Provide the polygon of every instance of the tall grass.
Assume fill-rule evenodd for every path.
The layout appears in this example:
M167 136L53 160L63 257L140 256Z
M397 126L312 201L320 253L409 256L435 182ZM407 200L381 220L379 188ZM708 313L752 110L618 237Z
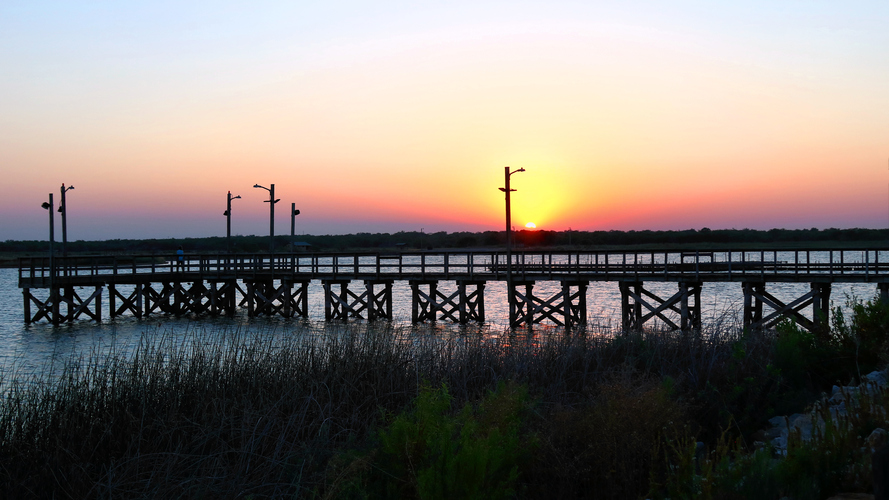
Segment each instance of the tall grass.
M378 430L415 401L423 387L446 386L454 409L478 401L504 381L526 387L536 404L522 431L538 436L539 453L522 474L520 492L526 496L546 496L554 491L581 497L595 492L617 498L645 493L655 441L666 436L717 436L728 421L752 429L767 416L769 390L779 379L767 366L774 335L769 332L743 335L737 328L716 323L700 334L649 332L612 337L587 331L565 332L460 330L418 335L406 325L353 323L275 333L239 331L229 334L153 332L132 353L106 352L71 358L61 371L33 380L4 379L0 413L0 497L111 498L240 498L319 497L332 490L330 463L345 450L369 446ZM621 465L603 469L604 462Z

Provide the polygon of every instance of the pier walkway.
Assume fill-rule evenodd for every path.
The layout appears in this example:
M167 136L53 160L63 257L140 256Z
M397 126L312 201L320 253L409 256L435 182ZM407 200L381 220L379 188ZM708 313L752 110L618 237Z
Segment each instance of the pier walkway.
M360 318L371 320L392 318L392 283L406 280L412 289L412 321L450 320L455 322L484 321L484 287L487 282L504 281L507 285L512 326L548 321L569 327L586 322L586 291L589 283L603 280L619 283L623 329L639 328L655 317L674 329L700 328L700 293L703 282L739 282L744 292L744 325L753 328L768 328L787 316L811 331L826 324L832 283L875 283L883 300L889 300L889 249L793 249L694 251L511 251L441 251L350 253L238 254L186 254L181 264L175 255L148 255L22 258L19 263L18 283L23 292L25 321L72 321L83 316L101 322L103 288L107 288L111 317L129 313L139 317L155 313L190 314L233 314L241 307L251 315L308 316L307 291L312 281L320 282L324 290L325 320ZM809 291L786 304L768 292L767 284L784 282L810 283ZM670 297L661 298L645 288L645 282L676 282L678 291ZM562 290L550 298L534 296L534 284L541 281L559 282ZM442 294L437 285L443 281L455 281L457 292ZM811 320L800 313L811 305Z

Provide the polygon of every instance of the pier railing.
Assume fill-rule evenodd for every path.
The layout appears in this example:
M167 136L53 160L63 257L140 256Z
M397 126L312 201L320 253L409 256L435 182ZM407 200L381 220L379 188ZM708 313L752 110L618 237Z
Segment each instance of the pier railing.
M219 279L366 279L419 280L426 279L505 280L510 271L514 280L563 280L612 281L636 279L647 281L811 281L815 280L853 282L889 281L889 248L811 250L789 249L697 251L681 250L653 251L513 251L511 263L503 251L444 251L329 253L259 254L186 254L180 264L176 255L151 254L119 256L55 257L52 261L47 257L22 258L19 262L19 287L24 288L39 288L107 283L122 283L176 279Z

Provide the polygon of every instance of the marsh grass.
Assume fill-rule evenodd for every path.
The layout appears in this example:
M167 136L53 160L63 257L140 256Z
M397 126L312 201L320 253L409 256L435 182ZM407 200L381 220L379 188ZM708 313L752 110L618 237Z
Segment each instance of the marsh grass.
M462 429L458 416L460 408L486 408L486 398L504 382L527 391L529 406L518 429L524 443L538 443L534 455L523 464L515 481L515 491L533 498L555 493L623 499L646 493L658 442L667 439L717 439L729 421L735 434L741 437L769 417L775 403L769 392L783 382L769 364L774 332L743 333L729 324L716 322L698 335L652 331L612 336L593 331L457 329L420 333L403 324L361 323L295 326L286 331L185 332L158 331L145 336L134 352L103 351L71 358L62 368L30 379L4 378L0 403L0 497L113 498L263 498L330 496L375 466L374 443L395 419L414 405L425 387L446 387L449 404L440 417Z

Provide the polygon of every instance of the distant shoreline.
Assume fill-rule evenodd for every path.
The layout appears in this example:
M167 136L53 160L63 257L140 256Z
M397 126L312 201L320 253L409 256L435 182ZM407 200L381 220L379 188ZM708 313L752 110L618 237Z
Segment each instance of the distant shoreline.
M598 251L719 251L753 249L759 250L834 249L889 249L889 229L760 230L704 230L665 231L516 231L513 251L560 251L571 250L587 252ZM481 233L429 233L415 232L310 236L300 235L296 253L352 253L356 252L409 253L424 251L503 251L505 247L505 231L489 231ZM187 254L227 254L228 241L223 237L201 238L85 241L81 240L68 242L68 256L114 256L155 255L161 258L171 258L181 244ZM0 268L18 268L20 258L48 256L48 241L0 241ZM233 236L231 242L231 253L248 254L268 254L268 236ZM274 237L278 253L290 253L290 235ZM61 242L55 242L56 256L61 254Z

